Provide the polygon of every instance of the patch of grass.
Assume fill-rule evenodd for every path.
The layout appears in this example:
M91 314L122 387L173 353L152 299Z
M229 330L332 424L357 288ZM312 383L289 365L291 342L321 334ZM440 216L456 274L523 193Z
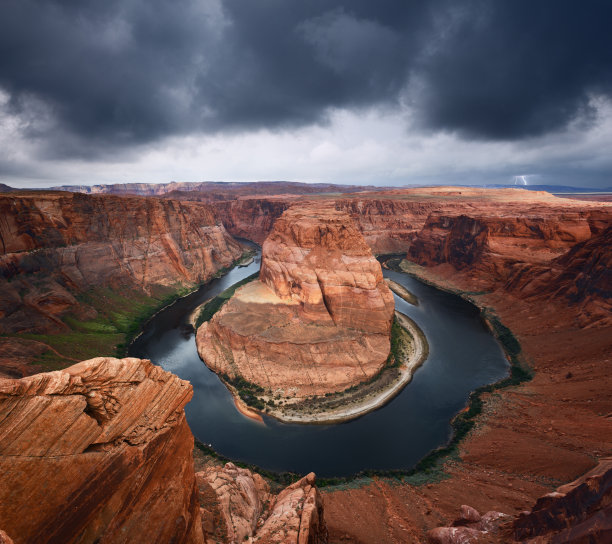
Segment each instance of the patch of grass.
M238 288L256 279L259 275L259 271L258 271L233 285L212 299L202 307L196 319L195 328L199 328L203 323L209 321L213 316L233 295Z
M263 387L249 381L240 376L232 378L224 373L219 376L223 381L235 388L241 400L246 404L258 410L263 411L265 407L265 403L258 396L265 391Z
M59 356L55 353L49 350L48 350L33 358L30 364L40 366L43 371L52 371L59 370L66 367L71 361Z
M385 365L389 368L394 368L399 367L403 357L405 337L406 335L412 340L412 335L401 326L395 315L392 322L390 341L390 352Z

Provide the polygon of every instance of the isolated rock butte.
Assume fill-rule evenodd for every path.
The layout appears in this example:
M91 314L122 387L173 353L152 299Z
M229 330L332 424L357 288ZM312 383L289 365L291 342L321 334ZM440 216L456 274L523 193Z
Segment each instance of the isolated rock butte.
M394 307L393 296L384 282L381 267L350 217L332 208L313 207L291 207L275 222L274 230L263 244L260 280L273 290L280 299L300 302L304 318L320 323L333 323L339 326L357 329L367 332L389 334Z
M238 289L230 301L207 323L198 330L197 343L200 355L210 368L231 377L240 376L281 396L298 398L340 391L366 380L376 374L384 365L389 353L389 333L394 310L393 296L383 280L381 268L348 215L330 208L300 207L288 209L277 221L273 231L263 246L260 279Z
M0 498L0 524L16 544L35 542L45 543L102 542L122 543L147 542L203 543L203 539L193 461L193 437L185 420L184 407L192 395L191 385L145 360L135 359L97 358L82 362L61 371L39 374L18 380L0 379Z

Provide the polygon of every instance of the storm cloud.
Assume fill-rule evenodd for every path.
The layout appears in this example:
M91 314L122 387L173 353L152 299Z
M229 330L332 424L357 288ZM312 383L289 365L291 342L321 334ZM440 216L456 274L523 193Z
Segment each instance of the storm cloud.
M577 2L570 0L463 0L401 1L259 0L255 2L239 0L79 0L4 0L0 5L0 117L10 119L21 137L40 144L37 150L47 157L94 157L186 135L238 134L258 130L288 130L327 125L334 111L398 111L404 115L406 130L426 134L449 133L466 140L515 142L598 122L596 103L612 96L612 3L605 0Z

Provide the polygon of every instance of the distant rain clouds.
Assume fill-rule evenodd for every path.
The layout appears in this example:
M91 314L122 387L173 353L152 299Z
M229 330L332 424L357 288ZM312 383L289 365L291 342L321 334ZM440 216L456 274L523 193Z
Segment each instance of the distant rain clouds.
M532 170L541 182L611 186L612 163L604 151L612 133L612 3L606 0L494 0L375 1L288 0L228 1L168 0L2 0L0 12L0 181L15 184L88 182L86 168L92 167L92 182L262 178L393 184L428 182L512 182ZM359 169L350 162L362 149ZM262 155L254 159L248 152L255 146Z

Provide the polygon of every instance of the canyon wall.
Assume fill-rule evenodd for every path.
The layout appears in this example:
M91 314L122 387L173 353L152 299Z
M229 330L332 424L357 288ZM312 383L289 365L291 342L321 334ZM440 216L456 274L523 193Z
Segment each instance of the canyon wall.
M596 202L582 202L557 198L547 193L514 189L489 189L441 187L415 189L404 189L343 195L247 197L215 203L215 213L231 234L250 239L261 244L272 229L275 220L290 206L295 203L325 206L331 205L351 216L367 243L375 254L406 253L415 242L427 245L423 252L441 250L439 237L456 223L461 215L491 227L493 239L517 244L507 250L516 252L526 248L533 243L551 251L551 258L599 230L609 222L609 205ZM458 226L457 229L475 229L473 237L483 225ZM433 239L426 243L426 237ZM466 246L463 252L470 252Z
M124 290L128 300L132 292L161 297L208 280L221 269L228 266L241 255L244 248L232 238L215 218L213 210L205 204L135 197L95 196L55 192L16 192L0 196L0 334L53 334L71 331L67 318L82 322L98 318L95 302L101 299L100 289L107 288L116 291ZM4 338L0 367L12 365L14 373L28 372L26 366L29 351L39 352L45 348L31 342L22 353L23 357L4 356L15 349L15 339ZM84 295L93 291L94 302L88 302ZM114 293L105 293L112 298Z
M110 542L115 543L150 542L203 543L197 488L193 464L193 438L185 419L183 408L193 395L191 385L145 360L99 358L79 363L62 371L39 374L18 380L0 379L0 515L0 527L17 543L43 543Z
M247 198L243 199L223 201L215 204L215 213L218 218L232 235L253 241L261 245L272 230L274 223L282 214L293 203L294 199L282 198Z
M406 252L412 239L422 227L429 213L440 208L439 204L432 202L407 201L393 197L385 198L376 193L367 193L351 196L322 196L315 200L310 196L296 197L252 197L215 203L216 214L232 235L245 238L261 244L272 230L275 221L294 203L330 206L335 206L338 211L344 212L351 216L367 243L375 254Z

